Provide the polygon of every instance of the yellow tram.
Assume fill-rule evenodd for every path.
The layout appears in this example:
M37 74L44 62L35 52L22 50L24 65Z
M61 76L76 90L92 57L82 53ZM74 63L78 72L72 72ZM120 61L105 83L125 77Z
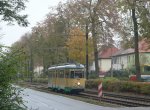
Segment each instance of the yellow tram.
M69 64L65 64L49 67L48 70L48 87L55 91L61 91L66 93L79 92L84 91L85 85L85 69L84 65L80 64L73 64L67 63Z

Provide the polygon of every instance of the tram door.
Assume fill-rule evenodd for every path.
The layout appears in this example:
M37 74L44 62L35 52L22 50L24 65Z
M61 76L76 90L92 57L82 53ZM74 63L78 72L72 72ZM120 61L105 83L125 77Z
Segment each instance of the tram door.
M66 69L64 72L65 74L65 87L69 87L69 81L70 75L69 74L69 70Z
M64 71L65 70L59 70L59 79L58 84L60 88L64 88L65 86Z
M53 76L54 83L54 87L56 87L57 75L58 71L56 70L55 69Z
M51 70L48 74L48 87L52 87L52 73Z

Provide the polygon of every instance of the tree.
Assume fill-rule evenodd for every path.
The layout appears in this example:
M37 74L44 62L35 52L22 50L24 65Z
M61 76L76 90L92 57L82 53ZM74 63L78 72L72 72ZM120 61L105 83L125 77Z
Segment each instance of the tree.
M41 52L43 52L43 58L46 59L42 61L46 62L42 64L46 64L45 67L48 68L48 66L56 64L61 63L67 62L66 49L64 48L65 44L67 37L66 39L65 28L65 24L63 18L60 17L62 16L55 15L51 15L51 13L50 12L43 24L41 24L36 28L35 29L33 33L36 33L36 37L34 37L40 41L41 42L37 42L42 45L39 46ZM46 60L49 59L51 60Z
M99 74L98 57L98 47L104 44L108 44L110 41L112 44L113 40L113 34L115 30L120 29L118 28L119 26L117 25L121 24L118 18L118 15L116 5L116 1L108 0L107 1L101 0L73 0L68 2L68 6L67 9L70 10L70 16L72 16L72 21L74 21L74 24L82 26L86 26L84 25L88 24L90 34L91 33L92 33L92 37L94 52L95 65L96 73Z
M21 97L20 96L21 90L18 88L12 85L12 79L18 75L18 63L20 51L18 50L13 53L10 52L10 48L8 48L1 46L0 53L0 109L3 110L25 110L19 105L23 105L23 102ZM2 21L6 21L10 23L12 23L16 21L19 25L26 26L27 26L28 22L26 18L27 18L27 15L20 15L19 13L20 11L25 9L25 7L24 2L27 0L1 0L0 3L0 13L1 19ZM4 52L2 48L5 48L5 50Z
M69 55L69 59L79 63L85 64L85 62L86 58L85 60L86 52L86 39L85 34L80 30L82 29L80 29L76 27L77 28L72 29L69 35L69 38L67 42L66 43L68 49ZM89 48L90 52L89 50L90 60L93 58L91 58L91 54L93 49L92 48L92 44L91 39L87 42L89 42Z
M135 55L135 59L136 75L138 80L142 79L141 78L140 64L139 59L139 51L138 46L139 38L139 34L141 37L145 37L149 38L150 33L149 28L150 21L149 20L149 15L150 13L149 8L149 4L150 2L147 0L142 0L144 1L138 0L131 0L133 1L125 0L120 0L122 1L118 1L120 6L120 9L124 11L121 11L124 13L123 17L126 16L127 16L127 20L130 21L131 21L131 18L133 22L132 23L127 23L127 24L129 27L131 31L129 33L134 36L134 39L131 39L134 41ZM131 13L131 16L128 16L128 13ZM130 25L131 24L131 27Z
M27 18L27 15L20 15L19 12L25 9L25 2L28 0L4 0L0 1L0 15L2 16L1 19L1 20L6 21L10 23L12 23L16 21L19 25L26 26L28 25L28 22L26 18Z
M136 74L138 80L142 79L141 78L140 64L139 57L139 51L138 44L139 40L138 36L139 38L138 33L138 27L137 20L135 12L136 11L135 6L136 1L134 1L132 8L132 17L133 21L134 31L135 45L135 60Z
M43 71L45 74L45 70L48 69L49 66L56 64L62 63L66 63L67 61L67 57L68 57L66 48L65 47L67 36L65 33L66 31L66 27L65 20L62 15L53 14L50 12L47 16L47 17L43 22L38 24L37 26L33 27L32 32L28 34L25 34L20 41L19 40L18 47L19 47L23 46L26 54L26 56L30 62L31 57L30 59L28 56L32 55L30 50L32 49L32 53L33 65L34 63L33 68L38 66L42 66L44 67ZM23 44L24 45L19 45L19 44ZM22 61L25 62L27 61Z
M15 79L16 80L17 75L18 71L16 70L18 70L18 66L17 61L19 58L20 50L18 50L13 53L12 53L7 50L7 51L8 52L0 50L2 51L0 51L0 57L1 55L0 60L0 109L3 110L25 110L19 105L23 105L23 101L21 97L20 96L22 90L19 88L12 85L11 84L13 80L11 79ZM6 50L6 47L5 48Z

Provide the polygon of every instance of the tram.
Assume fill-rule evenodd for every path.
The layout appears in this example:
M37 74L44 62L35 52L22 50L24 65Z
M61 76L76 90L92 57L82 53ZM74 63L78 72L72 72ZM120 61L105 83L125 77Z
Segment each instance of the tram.
M84 91L85 85L85 69L84 65L80 64L74 64L69 63L65 64L54 66L48 68L48 87L55 91L59 91L67 93L77 93L83 91Z

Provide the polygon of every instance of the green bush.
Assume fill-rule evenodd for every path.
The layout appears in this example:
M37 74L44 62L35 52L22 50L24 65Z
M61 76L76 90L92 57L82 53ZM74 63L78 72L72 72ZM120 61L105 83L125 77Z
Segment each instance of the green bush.
M107 89L108 84L106 83L109 83L111 81L118 81L118 79L117 78L107 77L105 78L91 79L87 80L86 83L86 87L92 89L97 89L98 84L101 82L106 82L104 83L103 83Z
M48 84L48 78L35 78L34 77L33 82L40 83L44 83Z
M98 78L98 74L94 73L96 72L91 72L88 76L89 79L97 79Z
M86 87L90 89L97 89L97 85L101 82L103 81L100 79L89 79L91 80L87 80L86 83Z
M94 81L94 79L86 81L86 88L91 89L97 89L98 87L99 82L102 82L103 88L103 90L113 92L130 92L142 94L150 95L150 83L137 82L127 81L122 81L115 78L105 78L101 79L95 79Z
M19 53L14 54L3 52L0 48L0 110L25 110L25 109L25 106L24 106L23 105L23 101L21 95L22 89L13 85L12 86L13 80L17 80L17 76L16 78L18 72L17 69L18 71L18 66L19 66L17 62L15 62L19 60L19 56L17 54ZM21 107L22 105L24 108L23 108Z
M128 78L131 73L127 70L113 70L112 73L113 73L113 77L119 78L120 79L124 78ZM106 76L109 77L111 76L111 71L107 72Z
M141 93L143 94L150 95L150 84L144 84L144 87L142 84L141 89Z

